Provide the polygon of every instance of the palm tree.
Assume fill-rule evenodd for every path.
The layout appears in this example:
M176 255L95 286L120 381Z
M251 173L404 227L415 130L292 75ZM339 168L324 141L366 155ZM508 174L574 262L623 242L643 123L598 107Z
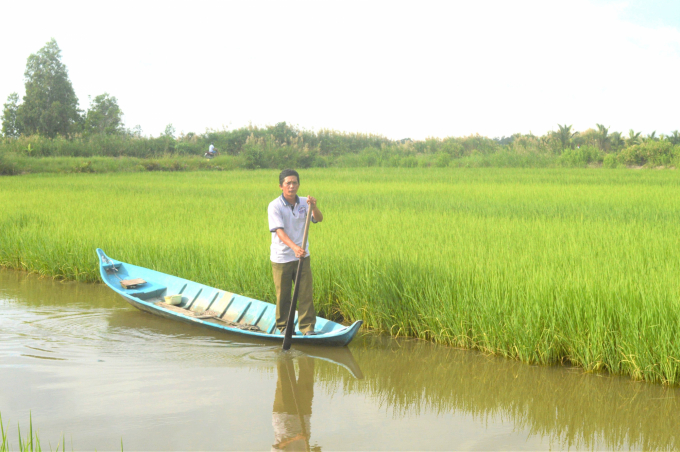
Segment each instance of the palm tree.
M571 140L574 136L578 134L578 132L571 132L572 125L566 126L568 125L559 125L558 123L559 131L553 133L559 140L561 144L561 149L563 150L571 147Z
M618 150L619 149L623 148L625 144L624 140L621 135L621 132L612 132L610 136L610 141L612 149Z
M635 133L633 129L630 129L628 138L626 140L626 145L629 146L640 144L641 138L640 139L641 132L639 132Z
M674 145L680 144L680 133L678 130L674 130L671 135L667 136L668 141L669 141Z
M608 129L610 128L605 127L601 124L596 124L598 130L596 135L596 139L599 147L602 151L606 151L611 138L608 134Z
M648 141L658 141L658 139L656 136L656 131L651 132L653 133L647 135L643 141L647 142Z

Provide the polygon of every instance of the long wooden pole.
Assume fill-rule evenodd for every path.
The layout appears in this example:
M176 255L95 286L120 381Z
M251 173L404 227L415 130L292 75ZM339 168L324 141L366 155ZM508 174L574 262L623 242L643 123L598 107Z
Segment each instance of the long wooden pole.
M294 329L294 321L299 290L299 281L304 259L304 255L299 259L294 286L294 290L284 336L283 349L285 351L289 350L292 342L292 337ZM303 250L306 250L309 228L311 220L312 209L308 202L308 209L306 219L302 245Z

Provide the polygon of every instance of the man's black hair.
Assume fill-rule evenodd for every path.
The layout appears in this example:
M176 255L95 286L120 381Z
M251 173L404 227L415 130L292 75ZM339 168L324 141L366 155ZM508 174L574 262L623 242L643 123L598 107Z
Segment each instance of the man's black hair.
M286 177L291 176L296 176L297 180L298 180L298 184L300 183L300 179L299 175L296 170L290 169L285 169L280 173L279 178L280 185L283 185L283 183Z

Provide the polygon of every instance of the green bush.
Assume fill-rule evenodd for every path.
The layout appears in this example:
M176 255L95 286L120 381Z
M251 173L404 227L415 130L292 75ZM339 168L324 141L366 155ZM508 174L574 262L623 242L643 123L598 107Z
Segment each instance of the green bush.
M18 173L16 166L5 153L0 153L0 175L13 175Z
M397 155L391 155L386 161L384 166L389 167L398 167L401 165L401 161L402 159Z
M362 168L363 167L367 167L380 166L381 160L379 153L373 148L367 148L362 151L359 155Z
M673 164L680 155L680 147L668 141L659 141L649 140L649 141L636 145L625 148L620 152L619 157L620 162L626 165L639 165L662 166L667 166Z
M608 168L616 168L618 165L618 160L616 155L614 154L608 154L604 156L602 164L603 164L603 167Z
M76 173L92 173L96 172L94 168L92 166L92 162L88 160L88 161L83 162L78 164L73 168L73 172Z
M399 167L413 168L418 166L418 159L414 156L409 156L402 158L399 163Z
M363 163L361 156L357 154L348 153L343 155L338 156L334 161L332 166L339 167L351 168L362 167Z
M445 152L453 157L461 157L464 153L464 149L462 144L457 140L453 138L448 138L443 140L440 149L441 152Z
M435 166L440 167L445 167L449 166L451 159L451 155L443 152L438 154L437 155L435 162Z
M482 168L486 167L507 168L531 168L529 167L541 168L555 166L556 157L553 155L541 154L532 152L519 154L508 150L502 150L492 154L484 155L479 153L452 160L449 166L471 168Z
M575 149L566 149L557 161L563 166L574 167L584 167L592 163L601 163L604 158L604 154L594 146L585 145Z

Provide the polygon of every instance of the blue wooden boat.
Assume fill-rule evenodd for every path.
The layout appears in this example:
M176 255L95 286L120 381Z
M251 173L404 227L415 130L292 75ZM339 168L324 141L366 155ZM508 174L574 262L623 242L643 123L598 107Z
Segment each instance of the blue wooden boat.
M255 338L283 341L283 334L276 329L275 305L218 289L184 279L109 258L101 249L96 249L99 259L101 276L104 282L133 306L143 311L171 319ZM298 318L296 313L293 343L298 344L344 346L350 343L357 333L363 321L359 320L348 327L320 317L316 321L316 335L302 336L297 326ZM181 304L175 305L165 303L165 295L181 295Z

